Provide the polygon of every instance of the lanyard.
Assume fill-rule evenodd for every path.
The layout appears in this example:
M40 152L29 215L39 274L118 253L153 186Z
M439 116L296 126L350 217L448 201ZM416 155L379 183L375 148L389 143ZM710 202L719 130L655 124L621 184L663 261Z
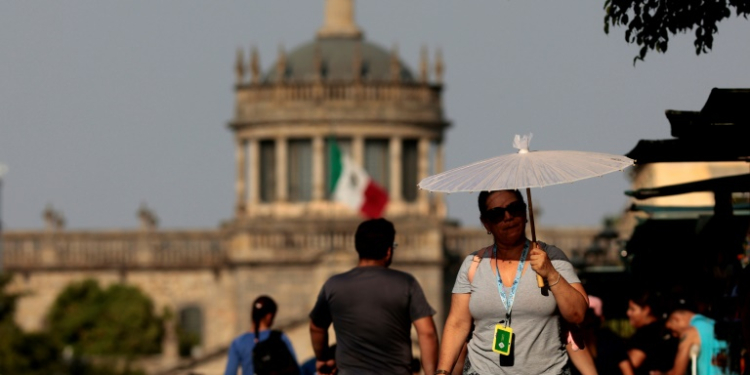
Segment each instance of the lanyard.
M510 318L511 311L517 289L529 249L529 241L527 240L524 245L515 278L508 296L506 297L498 265L497 252L497 246L493 244L493 257L496 261L496 278L499 292L502 302L506 309L506 319Z

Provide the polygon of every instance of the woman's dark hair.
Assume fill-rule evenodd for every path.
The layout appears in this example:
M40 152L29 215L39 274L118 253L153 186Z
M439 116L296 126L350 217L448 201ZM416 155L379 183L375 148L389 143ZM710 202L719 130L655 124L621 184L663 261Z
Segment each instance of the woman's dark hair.
M252 306L251 318L254 325L254 331L256 340L258 340L258 333L260 322L267 314L271 313L274 317L277 310L277 305L273 299L268 296L264 295L255 299Z
M651 312L651 315L658 319L665 318L661 315L665 312L665 302L661 293L657 291L644 288L636 288L629 293L629 300L642 308L649 307Z
M395 228L391 222L382 218L364 221L359 225L355 234L355 247L361 259L372 259L376 260L383 259L387 254L388 249L392 247L395 239Z
M479 193L478 200L478 206L480 213L480 218L484 218L487 211L487 200L490 195L495 192L501 191L505 191L513 193L516 197L518 201L525 203L522 193L516 189L510 189L506 190L484 191Z

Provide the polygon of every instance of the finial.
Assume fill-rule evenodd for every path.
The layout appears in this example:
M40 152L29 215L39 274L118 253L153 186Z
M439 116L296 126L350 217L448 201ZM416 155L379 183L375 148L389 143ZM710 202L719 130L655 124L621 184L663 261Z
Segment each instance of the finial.
M276 70L276 74L277 82L282 82L285 80L286 72L286 56L283 45L281 43L279 46L279 54L277 62Z
M434 68L435 70L435 77L436 83L441 84L443 83L443 76L444 68L442 56L442 52L440 48L438 48L436 54L436 60Z
M353 0L326 0L325 6L323 26L317 31L317 38L362 38L362 32L356 24L354 20L354 7Z
M420 68L420 80L423 84L428 82L428 52L427 47L423 45L421 49Z
M394 44L391 54L390 68L391 80L395 82L399 82L401 77L401 68L399 62L398 49L398 45Z
M362 60L361 41L357 41L354 46L353 61L353 77L355 82L360 82L362 77Z
M251 77L251 83L255 84L259 83L260 77L260 67L259 56L257 50L254 45L251 50L251 59L250 63Z
M242 84L244 80L245 75L245 71L244 62L243 52L241 48L238 48L237 52L237 56L235 68L236 78L236 83L238 84Z
M142 230L152 230L156 228L158 224L158 218L151 209L147 206L144 201L137 212L137 215L139 219Z
M63 215L59 211L55 210L51 204L48 204L43 212L43 220L44 218L46 228L49 230L55 231L63 229L65 226L65 219Z

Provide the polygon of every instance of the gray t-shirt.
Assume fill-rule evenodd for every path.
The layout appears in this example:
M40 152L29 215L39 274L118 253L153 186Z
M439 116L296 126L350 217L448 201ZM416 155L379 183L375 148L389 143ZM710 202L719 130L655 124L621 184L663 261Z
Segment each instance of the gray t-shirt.
M310 316L313 323L318 327L327 328L332 322L336 334L337 344L335 356L339 374L411 374L410 364L412 360L411 343L411 325L415 320L435 314L435 310L429 305L419 284L413 276L407 273L382 267L356 267L345 273L333 276L323 286Z
M515 336L512 345L514 361L513 366L500 366L500 355L492 351L495 327L498 322L506 317L506 309L501 300L495 276L491 268L489 256L482 258L474 275L472 284L468 282L467 273L476 252L466 257L460 269L452 293L471 293L469 308L475 323L475 329L468 345L468 357L472 370L480 374L510 374L557 375L563 373L567 366L568 357L565 348L567 334L562 327L563 319L560 315L553 293L543 296L536 280L536 275L527 261L517 289L511 312L511 327ZM556 270L570 283L580 283L569 260L559 248L547 244L546 251Z

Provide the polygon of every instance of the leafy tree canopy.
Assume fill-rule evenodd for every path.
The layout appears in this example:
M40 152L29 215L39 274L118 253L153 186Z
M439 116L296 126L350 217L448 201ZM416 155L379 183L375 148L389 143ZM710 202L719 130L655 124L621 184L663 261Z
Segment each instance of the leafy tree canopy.
M718 31L717 24L722 20L731 16L732 10L739 16L747 18L750 11L750 0L605 0L604 31L609 34L610 26L626 26L625 39L627 43L635 43L641 47L639 53L634 59L634 65L637 60L643 61L648 51L667 52L669 37L678 33L686 33L691 30L695 29L695 39L694 43L696 54L706 53L712 48L714 36Z
M121 356L131 358L142 355L160 353L164 316L155 314L153 302L136 287L119 284L115 284L103 290L95 280L86 280L68 286L57 298L48 314L49 332L66 345L71 345L77 354L90 355Z

